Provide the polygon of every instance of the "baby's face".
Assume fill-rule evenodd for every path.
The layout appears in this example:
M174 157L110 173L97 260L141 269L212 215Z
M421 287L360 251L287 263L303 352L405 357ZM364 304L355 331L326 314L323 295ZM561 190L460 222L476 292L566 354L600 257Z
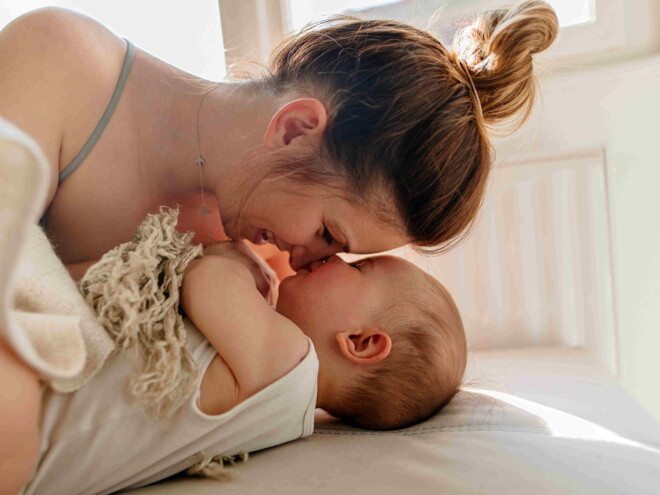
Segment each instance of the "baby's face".
M412 264L400 258L392 256L380 256L368 258L348 264L334 254L325 263L319 262L312 263L308 269L300 269L296 275L284 279L280 285L277 311L294 322L314 341L315 345L334 343L336 332L354 329L370 325L376 315L403 290L414 290L423 281L424 273Z

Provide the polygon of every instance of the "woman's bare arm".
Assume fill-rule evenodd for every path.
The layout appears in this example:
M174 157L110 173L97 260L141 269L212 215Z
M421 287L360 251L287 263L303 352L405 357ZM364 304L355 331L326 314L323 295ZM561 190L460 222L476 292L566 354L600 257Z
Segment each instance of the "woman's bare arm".
M61 154L72 133L72 129L78 129L82 112L90 112L96 108L93 103L95 95L103 85L116 80L117 66L121 66L124 50L124 42L94 20L78 13L61 8L45 7L25 14L15 19L0 31L0 116L14 124L33 138L42 149L51 167L50 185L46 205L51 203L57 190ZM70 144L77 150L84 142Z
M73 79L71 72L73 60L69 60L71 51L66 48L72 43L70 28L65 27L64 20L54 9L45 9L25 14L8 24L0 33L0 65L2 72L0 79L0 115L34 138L40 146L51 166L50 187L47 204L51 201L57 187L57 176L59 165L59 154L63 138L67 102L71 102L71 87Z
M39 425L41 392L39 379L35 371L22 361L14 352L4 338L0 336L0 424L2 428L0 436L0 494L16 494L28 480L38 455L39 439Z

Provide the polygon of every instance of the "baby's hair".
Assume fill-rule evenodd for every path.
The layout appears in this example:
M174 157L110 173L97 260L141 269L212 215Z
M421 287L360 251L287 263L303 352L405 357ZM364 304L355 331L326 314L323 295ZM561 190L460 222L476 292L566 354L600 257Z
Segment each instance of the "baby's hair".
M301 171L300 182L326 183L328 170L348 187L353 198L377 211L394 197L394 205L387 209L394 227L402 228L415 245L426 250L438 251L451 245L470 227L480 207L492 161L492 151L487 132L491 127L509 124L513 128L526 118L533 104L536 83L533 73L532 55L546 49L556 37L558 26L556 15L548 4L539 0L528 0L515 7L486 12L471 25L457 33L451 50L428 33L405 24L389 20L362 20L350 17L337 17L310 25L281 45L275 53L270 69L271 74L260 82L277 95L300 94L318 98L328 109L328 123L318 153L273 172L294 178ZM322 182L315 180L315 170Z
M353 425L364 428L382 430L406 427L423 421L439 411L454 397L462 383L467 360L467 347L461 319L457 307L446 289L430 275L425 274L423 287L411 287L403 297L398 296L394 304L388 301L377 324L391 336L393 349L386 358L364 374L356 378L356 383L347 387L328 409L330 413Z

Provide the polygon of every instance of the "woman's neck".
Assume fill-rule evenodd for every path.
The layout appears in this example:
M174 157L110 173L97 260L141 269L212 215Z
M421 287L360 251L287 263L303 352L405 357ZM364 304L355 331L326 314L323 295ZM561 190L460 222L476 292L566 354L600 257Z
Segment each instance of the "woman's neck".
M150 190L145 192L161 204L170 204L184 201L195 195L199 195L202 188L210 200L217 200L224 221L231 215L242 202L245 188L239 186L252 169L264 160L263 134L276 108L275 97L257 89L253 83L215 83L194 77L142 52L136 58L132 76L140 89L134 107L135 128L138 135L138 165ZM201 181L197 161L200 152L204 159Z
M145 178L144 185L150 189L145 194L151 193L157 201L163 204L181 199L199 191L199 181L198 172L195 168L196 147L196 118L197 104L209 83L177 69L139 50L136 57L131 77L135 82L136 96L133 105L134 110L135 130L139 147L136 151L138 158L137 165Z
M263 143L264 132L276 108L275 98L257 91L250 87L250 83L220 83L206 98L200 109L200 150L205 162L204 169L204 188L216 196L220 207L225 227L233 221L255 178L263 173L258 169L264 162L267 152Z

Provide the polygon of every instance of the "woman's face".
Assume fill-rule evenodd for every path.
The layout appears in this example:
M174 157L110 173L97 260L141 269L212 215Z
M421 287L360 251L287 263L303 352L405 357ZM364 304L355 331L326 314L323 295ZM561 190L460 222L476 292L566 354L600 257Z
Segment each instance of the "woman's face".
M377 253L400 247L410 242L397 228L372 214L367 208L352 203L333 193L332 189L291 183L274 187L261 184L247 202L240 219L238 236L257 244L269 242L290 253L290 263L293 269L297 270L314 261L320 260L338 252L349 252L359 254ZM229 232L231 238L235 238L236 233Z

